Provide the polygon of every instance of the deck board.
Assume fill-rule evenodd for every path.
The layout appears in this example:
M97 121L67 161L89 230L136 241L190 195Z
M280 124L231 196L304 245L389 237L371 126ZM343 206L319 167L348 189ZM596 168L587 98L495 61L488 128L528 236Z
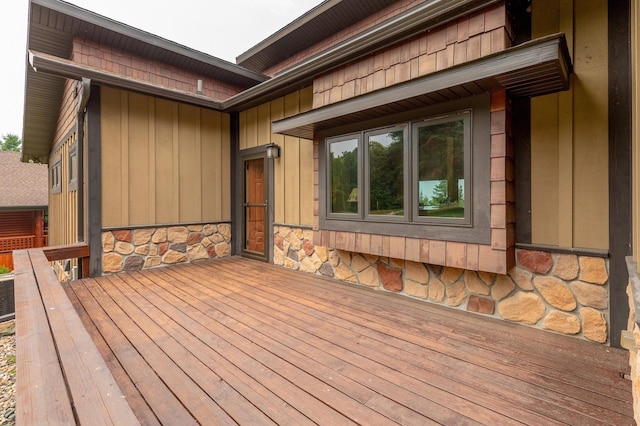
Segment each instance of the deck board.
M630 383L618 374L628 370L626 352L493 319L285 269L235 256L221 261L208 261L76 281L65 289L142 424L236 423L243 424L394 424L633 424Z

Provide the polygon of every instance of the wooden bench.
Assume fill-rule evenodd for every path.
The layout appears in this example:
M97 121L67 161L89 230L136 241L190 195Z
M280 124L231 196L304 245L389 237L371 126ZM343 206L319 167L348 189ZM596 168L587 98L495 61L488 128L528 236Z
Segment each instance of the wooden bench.
M134 425L139 423L102 357L84 326L49 264L49 259L42 249L14 251L15 275L16 330L16 424L77 424L96 425L103 424Z

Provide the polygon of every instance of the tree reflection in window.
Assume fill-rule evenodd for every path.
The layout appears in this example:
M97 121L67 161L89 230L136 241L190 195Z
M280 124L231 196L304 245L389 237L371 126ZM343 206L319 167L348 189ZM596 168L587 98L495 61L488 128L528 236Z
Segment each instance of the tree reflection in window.
M330 166L331 196L331 213L358 214L358 138L351 139L333 142L329 144Z
M404 130L395 131L372 135L368 136L369 184L369 215L393 215L400 216L404 215Z
M418 130L418 184L419 215L424 216L464 218L464 119L442 119L420 126Z

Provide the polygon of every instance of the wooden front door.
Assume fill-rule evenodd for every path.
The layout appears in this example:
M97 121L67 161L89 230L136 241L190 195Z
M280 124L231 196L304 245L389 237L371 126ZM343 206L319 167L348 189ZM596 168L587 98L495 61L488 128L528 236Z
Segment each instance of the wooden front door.
M244 250L248 253L262 257L266 257L266 230L267 210L265 176L265 162L264 158L259 158L244 161L244 239Z

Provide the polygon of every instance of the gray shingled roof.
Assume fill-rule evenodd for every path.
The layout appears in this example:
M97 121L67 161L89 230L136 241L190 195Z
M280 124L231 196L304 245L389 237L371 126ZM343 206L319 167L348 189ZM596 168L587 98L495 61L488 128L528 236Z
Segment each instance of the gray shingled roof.
M7 209L46 207L48 206L48 167L44 164L21 163L21 152L14 152L0 151L0 210Z

